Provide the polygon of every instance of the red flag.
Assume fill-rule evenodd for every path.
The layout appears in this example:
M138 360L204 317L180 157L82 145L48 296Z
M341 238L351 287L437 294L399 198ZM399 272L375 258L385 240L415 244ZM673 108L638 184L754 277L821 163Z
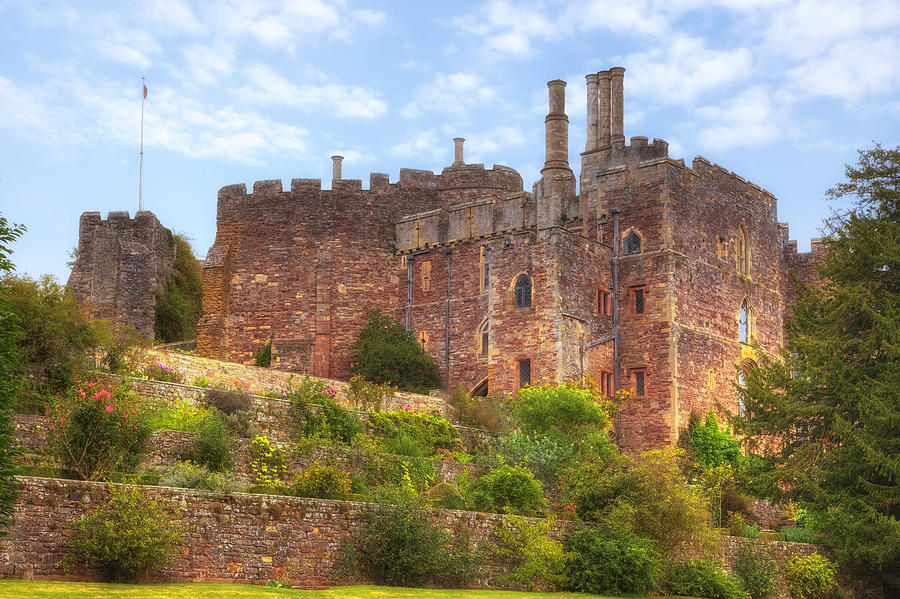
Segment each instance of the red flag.
M143 98L146 99L148 95L148 89L146 85L143 85Z

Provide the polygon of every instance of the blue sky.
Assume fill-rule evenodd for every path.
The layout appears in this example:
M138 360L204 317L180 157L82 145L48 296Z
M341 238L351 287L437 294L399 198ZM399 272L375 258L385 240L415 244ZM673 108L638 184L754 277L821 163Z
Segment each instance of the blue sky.
M548 79L566 79L571 162L576 165L585 140L584 74L615 66L625 66L625 134L667 139L673 158L702 155L773 192L779 200L779 219L791 223L791 235L805 249L830 209L823 192L843 177L843 164L855 162L857 148L900 144L900 4L894 0L701 0L414 2L212 0L208 1L76 2L0 0L0 212L30 230L15 246L14 260L22 273L68 278L67 257L77 242L78 217L84 211L137 210L141 77L146 76L150 94L145 109L144 203L167 227L190 236L201 259L215 238L216 191L224 185L274 178L319 177L330 185L332 153L344 154L343 177L367 180L370 172L387 172L395 182L402 166L439 171L452 162L453 136L466 137L466 161L508 165L520 170L529 191L542 166Z

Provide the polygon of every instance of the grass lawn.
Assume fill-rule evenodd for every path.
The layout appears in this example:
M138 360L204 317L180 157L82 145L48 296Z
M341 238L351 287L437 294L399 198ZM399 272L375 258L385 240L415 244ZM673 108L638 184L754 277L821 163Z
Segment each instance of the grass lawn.
M228 584L166 584L132 585L70 582L20 581L0 580L0 598L21 599L36 597L54 599L136 598L147 599L204 599L245 598L249 599L281 597L287 599L390 599L394 598L449 599L455 598L470 599L580 599L599 598L603 596L577 593L535 593L504 591L418 589L407 588L368 586L346 586L323 590L303 590L270 588L254 585Z

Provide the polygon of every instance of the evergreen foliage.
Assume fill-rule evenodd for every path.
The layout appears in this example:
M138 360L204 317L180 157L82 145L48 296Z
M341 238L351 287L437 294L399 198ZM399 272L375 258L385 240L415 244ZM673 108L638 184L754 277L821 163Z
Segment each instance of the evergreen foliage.
M822 538L842 564L868 567L872 570L897 574L900 561L900 489L897 482L900 475L900 373L900 147L892 150L876 147L859 153L858 165L846 167L847 180L828 192L832 198L855 197L854 205L829 219L825 261L820 270L825 284L802 290L787 330L787 345L780 360L762 356L759 368L747 372L745 397L748 419L737 423L739 431L756 440L772 461L768 479L773 493L802 501L821 523Z
M377 383L388 383L402 390L420 393L426 393L441 386L441 379L434 359L426 354L423 349L416 341L411 332L406 330L402 324L377 310L367 312L369 322L360 332L359 337L350 349L355 353L355 361L351 368L353 374L363 376L370 381Z
M157 293L154 331L157 340L165 343L195 339L197 334L196 326L202 312L202 266L194 255L189 241L184 235L174 235L175 255L172 272L166 284L165 290Z
M619 595L626 593L633 593L645 595L655 588L660 566L659 556L651 540L630 535L620 538L609 537L600 531L588 529L577 532L568 539L566 546L570 556L566 561L567 586L570 590L590 593Z

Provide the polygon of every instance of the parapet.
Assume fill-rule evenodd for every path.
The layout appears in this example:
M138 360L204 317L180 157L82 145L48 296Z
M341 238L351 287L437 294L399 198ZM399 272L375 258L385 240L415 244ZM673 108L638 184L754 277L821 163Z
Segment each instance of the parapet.
M738 192L754 197L767 202L773 202L777 199L768 191L720 165L712 163L702 156L698 156L693 159L691 170L698 176L703 179L725 185L729 185L735 187Z
M464 189L486 189L507 191L512 193L524 191L522 176L514 169L501 165L494 165L492 169L485 169L483 164L463 164L445 168L437 179L437 189L441 191Z
M436 176L433 171L416 169L403 168L400 170L399 187L407 187L429 189L436 189Z

